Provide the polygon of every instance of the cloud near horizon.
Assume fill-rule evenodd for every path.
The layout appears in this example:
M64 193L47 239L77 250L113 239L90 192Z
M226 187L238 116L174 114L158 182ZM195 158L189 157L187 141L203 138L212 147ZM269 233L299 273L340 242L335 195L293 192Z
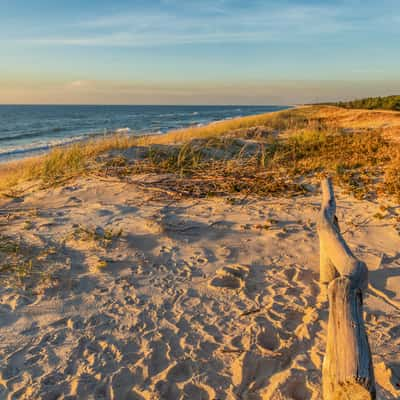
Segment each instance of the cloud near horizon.
M393 82L370 82L320 81L305 81L249 83L237 85L208 82L199 82L185 83L179 82L167 84L163 83L134 83L130 82L78 80L64 83L40 84L32 84L26 83L4 85L0 97L0 104L29 104L34 103L47 104L51 103L60 104L162 104L170 105L183 104L254 104L287 105L332 100L347 99L372 95L391 94L395 92L400 92L400 80ZM378 85L380 90L375 90Z

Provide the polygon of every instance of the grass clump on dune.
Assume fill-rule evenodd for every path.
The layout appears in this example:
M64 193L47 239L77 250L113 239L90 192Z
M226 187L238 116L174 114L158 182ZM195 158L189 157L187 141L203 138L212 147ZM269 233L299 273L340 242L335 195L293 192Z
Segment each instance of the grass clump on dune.
M33 256L32 249L26 247L21 241L11 237L0 235L0 278L4 286L13 286L24 287L33 276L43 279L44 275L35 265L36 260Z
M199 196L216 195L230 193L242 193L260 195L290 193L303 193L307 183L320 179L323 174L333 175L338 182L358 197L368 196L372 189L389 193L389 188L393 193L397 193L392 179L381 173L392 163L396 164L392 145L377 132L351 133L335 130L330 130L323 126L319 129L314 126L296 131L286 138L280 138L273 135L249 141L238 138L228 140L225 145L226 157L215 157L215 139L194 140L183 145L170 147L152 147L147 156L133 167L134 173L165 173L174 174L177 178L173 180L169 179L164 182L164 188L175 190L182 194ZM222 149L219 142L218 150Z

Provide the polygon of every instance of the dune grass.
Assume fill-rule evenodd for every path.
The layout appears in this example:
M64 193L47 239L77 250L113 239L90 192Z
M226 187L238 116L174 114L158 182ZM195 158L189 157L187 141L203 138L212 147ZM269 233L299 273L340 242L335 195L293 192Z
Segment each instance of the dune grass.
M90 169L91 165L99 155L111 150L125 149L135 146L148 146L154 144L166 144L187 142L195 138L208 138L222 135L235 130L261 125L267 125L274 129L282 129L286 126L303 122L298 116L292 115L286 111L239 118L215 123L202 127L196 127L172 131L164 135L156 135L137 137L122 135L113 135L109 137L90 140L86 142L76 143L70 146L57 148L45 155L0 165L0 191L12 190L20 183L36 180L40 180L45 184L51 184L61 179L79 175Z
M186 142L193 139L203 139L221 136L231 133L236 130L246 129L254 127L267 127L272 130L281 131L291 128L300 128L309 121L299 112L295 112L291 109L277 112L252 116L238 118L216 122L202 127L194 127L172 131L164 135L154 135L140 138L137 142L138 145L165 144L178 143Z
M61 180L80 175L89 169L97 156L105 152L112 150L129 148L135 144L135 139L131 137L120 135L114 135L109 137L100 139L95 139L81 143L76 143L70 146L55 148L49 153L43 156L34 157L19 161L11 162L0 166L0 191L11 191L21 183L40 180L42 184L53 184Z
M165 181L164 188L173 190L182 195L208 196L230 193L242 193L259 195L304 192L309 182L326 174L333 175L337 182L359 197L368 196L373 192L400 196L400 146L387 138L388 127L397 124L397 115L391 119L391 113L376 112L375 118L367 110L363 120L359 113L350 116L351 110L319 106L301 108L219 122L202 127L196 127L174 131L167 134L144 137L113 136L55 149L44 156L8 164L0 169L0 190L9 195L22 183L37 181L43 186L53 185L83 174L112 175L120 178L139 173L170 173L176 178ZM124 154L124 150L137 146L146 149L141 159L130 160ZM354 121L360 124L354 129ZM365 121L370 121L372 128Z
M290 193L302 193L307 190L307 183L318 180L324 175L328 174L334 177L337 182L357 196L361 198L379 190L384 193L399 194L400 190L398 167L400 165L398 148L384 139L379 132L350 133L336 130L330 130L323 126L319 130L314 127L297 130L290 136L283 139L272 136L248 143L236 140L226 142L228 157L218 159L209 156L210 140L193 141L169 150L164 148L151 150L145 160L134 167L135 172L167 173L176 175L179 179L172 183L168 180L167 185L183 193L203 196L238 192L258 195Z

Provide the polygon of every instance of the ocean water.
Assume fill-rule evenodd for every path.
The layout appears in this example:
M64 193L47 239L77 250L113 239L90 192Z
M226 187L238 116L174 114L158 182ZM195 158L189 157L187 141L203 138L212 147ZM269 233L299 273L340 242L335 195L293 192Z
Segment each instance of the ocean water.
M102 106L16 105L0 105L0 162L33 155L45 152L54 147L85 139L94 136L108 134L117 131L126 132L132 135L140 135L154 133L161 134L173 129L203 125L214 121L275 111L287 108L279 106Z

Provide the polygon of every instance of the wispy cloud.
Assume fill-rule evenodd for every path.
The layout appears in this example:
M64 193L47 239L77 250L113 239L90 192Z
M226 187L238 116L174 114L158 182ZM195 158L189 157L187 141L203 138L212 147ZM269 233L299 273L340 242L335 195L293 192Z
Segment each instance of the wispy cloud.
M92 46L110 46L133 47L215 43L233 43L296 40L303 38L330 35L343 31L356 29L356 25L346 20L343 9L337 7L327 6L286 5L277 7L267 6L261 2L249 2L247 7L236 8L231 6L232 1L220 1L214 4L206 2L199 7L187 6L182 10L177 7L173 7L170 2L160 9L143 9L103 16L97 16L78 21L61 35L51 34L42 37L24 38L17 40L31 44L46 45Z

